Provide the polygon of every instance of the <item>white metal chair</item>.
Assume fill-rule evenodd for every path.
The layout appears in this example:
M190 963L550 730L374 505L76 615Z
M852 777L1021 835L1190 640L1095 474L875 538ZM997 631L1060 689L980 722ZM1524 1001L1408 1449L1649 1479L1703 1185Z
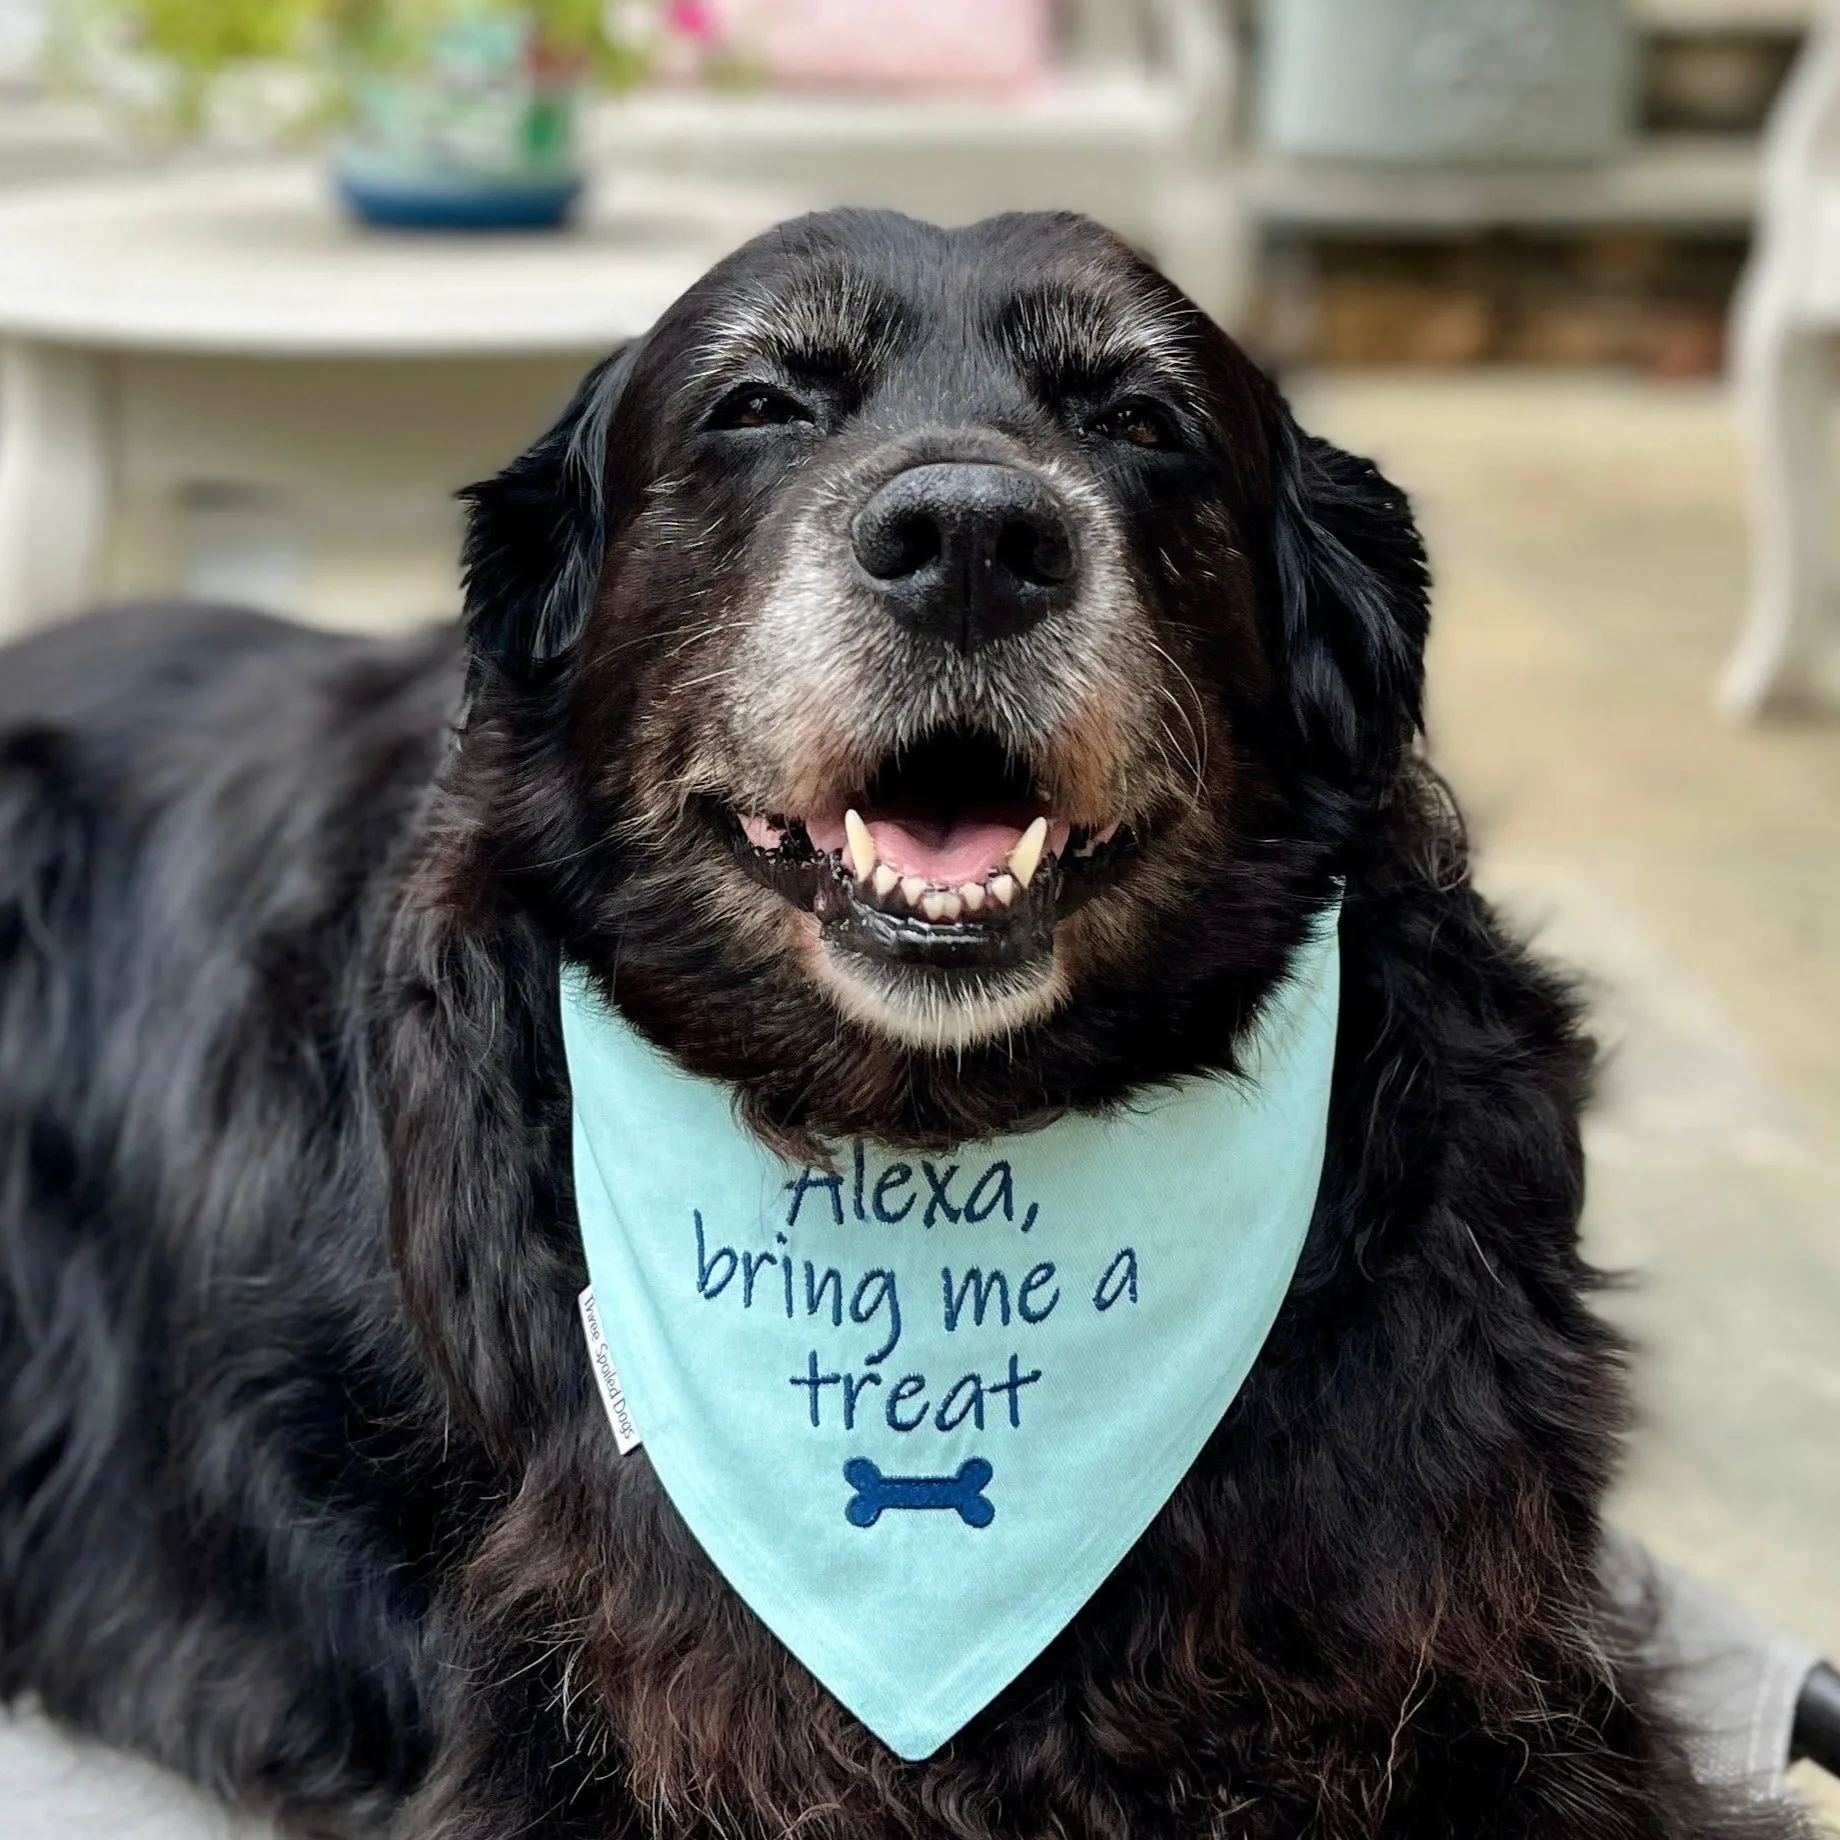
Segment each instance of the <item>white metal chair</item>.
M1734 716L1752 718L1773 697L1840 698L1840 626L1835 616L1832 531L1837 507L1829 447L1834 407L1832 345L1840 330L1840 0L1828 0L1766 132L1761 213L1755 250L1735 311L1733 353L1736 398L1747 449L1754 539L1749 607L1742 635L1719 680L1719 701Z
M1238 85L1238 47L1223 0L1072 0L1065 10L1062 76L1038 93L997 98L861 96L779 92L643 91L605 109L597 122L598 155L618 166L640 165L771 186L820 204L882 205L937 221L962 222L1007 209L1070 208L1085 211L1145 248L1200 303L1230 325L1241 316L1248 284L1244 219L1229 172Z

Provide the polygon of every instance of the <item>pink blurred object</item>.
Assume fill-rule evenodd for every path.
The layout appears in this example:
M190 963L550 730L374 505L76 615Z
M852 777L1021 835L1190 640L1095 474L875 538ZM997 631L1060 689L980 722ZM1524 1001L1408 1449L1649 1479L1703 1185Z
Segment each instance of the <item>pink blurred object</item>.
M665 9L664 20L667 30L689 40L706 43L718 42L723 36L723 25L714 7L703 0L671 0Z
M770 78L792 85L889 89L1019 89L1041 82L1053 69L1050 0L727 0L722 9L735 48L762 65Z

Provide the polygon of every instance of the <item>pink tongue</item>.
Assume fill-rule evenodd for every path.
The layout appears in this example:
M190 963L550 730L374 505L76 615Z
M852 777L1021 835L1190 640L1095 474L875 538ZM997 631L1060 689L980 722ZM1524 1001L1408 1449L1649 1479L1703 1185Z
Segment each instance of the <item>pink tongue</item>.
M1023 834L1021 826L964 819L945 824L904 823L890 818L872 818L866 821L880 860L904 876L918 876L930 882L950 886L984 881L1002 867Z

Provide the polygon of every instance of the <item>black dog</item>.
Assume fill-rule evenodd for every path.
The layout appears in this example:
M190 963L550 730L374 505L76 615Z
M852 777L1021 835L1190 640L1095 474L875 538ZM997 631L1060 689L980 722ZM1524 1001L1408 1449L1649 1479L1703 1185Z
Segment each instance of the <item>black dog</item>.
M1795 1832L1790 1816L1723 1805L1696 1785L1593 1584L1599 1510L1624 1412L1617 1345L1592 1315L1576 1241L1587 1053L1568 994L1506 939L1470 886L1458 821L1416 754L1426 582L1407 504L1372 468L1299 433L1267 382L1179 293L1086 222L1021 216L947 234L896 217L844 214L794 222L730 258L587 382L554 431L473 499L466 633L373 644L212 610L148 609L45 634L7 655L0 710L0 1689L316 1831L495 1840L515 1835L1151 1836L1734 1837ZM753 1128L800 1155L855 1134L918 1147L1015 1129L1191 1071L1230 1068L1239 1035L1339 880L1344 990L1328 1160L1305 1258L1251 1380L1153 1527L1044 1656L935 1758L903 1764L839 1707L734 1598L638 1457L617 1460L582 1348L558 963L589 967L637 1025L691 1068L731 1083Z

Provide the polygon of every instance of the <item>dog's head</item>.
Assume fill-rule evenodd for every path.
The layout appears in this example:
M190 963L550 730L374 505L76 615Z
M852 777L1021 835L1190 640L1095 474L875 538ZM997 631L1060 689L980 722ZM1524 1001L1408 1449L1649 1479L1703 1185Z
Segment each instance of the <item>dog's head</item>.
M1417 723L1425 610L1421 556L1404 502L1372 469L1301 435L1260 373L1179 291L1094 225L1068 216L1012 216L949 232L886 214L835 213L786 224L717 266L638 341L592 374L556 429L497 480L476 489L468 559L473 702L454 768L502 876L647 1032L693 1067L738 1082L757 1124L786 1141L858 1131L915 1142L992 1131L1193 1067L1231 1065L1232 1042L1397 775Z

